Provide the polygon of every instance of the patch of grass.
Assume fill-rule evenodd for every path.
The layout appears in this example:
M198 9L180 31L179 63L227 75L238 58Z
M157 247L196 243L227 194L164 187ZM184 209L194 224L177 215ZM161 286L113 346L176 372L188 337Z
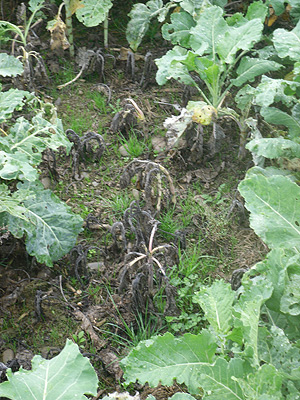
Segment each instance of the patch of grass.
M129 134L129 138L127 139L122 136L120 138L120 142L124 147L128 153L132 158L137 158L141 156L146 150L149 150L150 145L146 143L145 139L143 137L142 139L137 135L133 129L132 128Z
M163 328L160 323L157 317L153 315L146 310L144 315L138 313L135 317L135 323L127 324L118 309L110 293L108 292L109 295L114 307L123 326L121 328L119 325L112 323L106 323L108 330L100 330L105 336L108 335L117 346L124 347L134 347L138 345L140 341L149 339L153 336L158 334Z
M100 197L101 202L101 206L106 212L109 216L112 213L116 220L120 220L122 218L125 211L130 205L130 204L133 200L126 191L123 191L112 195L109 199L107 198Z
M70 63L65 63L62 65L60 65L60 68L58 72L54 74L52 78L55 85L61 85L70 81L75 78L76 74L74 70L74 66ZM61 63L63 62L62 60Z
M86 97L91 100L91 103L88 105L89 109L93 109L95 105L95 107L102 113L100 114L107 114L108 112L108 107L106 103L107 101L105 97L100 93L96 91L90 91L92 92L87 92Z
M92 118L88 118L88 114L80 112L69 105L66 105L65 112L63 116L63 124L65 129L70 129L75 130L73 131L79 135L81 135L87 131L92 130L92 126L93 120Z

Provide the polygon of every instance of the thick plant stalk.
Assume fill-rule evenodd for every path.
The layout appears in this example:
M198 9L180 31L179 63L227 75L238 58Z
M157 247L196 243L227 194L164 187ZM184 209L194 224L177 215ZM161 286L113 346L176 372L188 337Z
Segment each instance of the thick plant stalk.
M69 49L70 53L70 55L73 59L75 54L74 49L73 29L72 26L72 15L70 7L70 0L65 0L64 2L65 6L66 18L65 24L66 22L66 31L68 39L70 45Z
M104 46L107 50L108 46L108 12L107 14L104 21Z

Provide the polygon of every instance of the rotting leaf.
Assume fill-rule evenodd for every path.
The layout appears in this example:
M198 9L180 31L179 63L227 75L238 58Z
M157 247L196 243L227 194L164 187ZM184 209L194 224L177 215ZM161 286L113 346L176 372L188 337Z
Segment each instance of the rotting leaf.
M58 16L53 20L48 22L47 27L47 28L50 32L51 36L50 44L51 50L56 50L60 48L64 50L68 49L70 46L70 44L67 39L66 34L66 26L62 19Z

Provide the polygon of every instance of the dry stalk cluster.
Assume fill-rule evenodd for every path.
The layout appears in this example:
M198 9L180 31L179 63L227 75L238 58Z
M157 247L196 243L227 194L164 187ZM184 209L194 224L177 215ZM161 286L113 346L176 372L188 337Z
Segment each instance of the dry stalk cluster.
M66 130L66 134L68 138L74 145L71 153L72 155L72 176L75 180L80 178L80 162L85 162L89 157L94 161L99 161L103 154L106 149L106 147L104 139L101 135L94 132L88 132L81 137L71 129Z

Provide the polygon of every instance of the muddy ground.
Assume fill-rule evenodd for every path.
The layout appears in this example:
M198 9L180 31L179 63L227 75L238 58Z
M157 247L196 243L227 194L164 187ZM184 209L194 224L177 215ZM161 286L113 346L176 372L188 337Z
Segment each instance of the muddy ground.
M190 99L199 99L192 91L175 82L160 88L156 83L154 59L165 53L168 48L156 31L146 38L132 69L132 59L128 58L123 24L119 23L121 10L111 16L110 48L102 51L105 56L104 75L91 71L72 84L60 90L56 87L75 77L79 68L69 57L67 52L56 54L49 52L49 38L40 27L40 41L36 46L43 56L50 79L48 85L37 85L37 92L44 100L55 104L70 139L75 141L75 134L83 138L89 131L101 134L103 141L91 141L84 158L77 160L73 153L68 157L63 150L55 155L55 164L52 153L45 153L41 169L41 179L45 187L50 188L85 220L84 229L78 238L76 247L52 268L37 264L34 259L26 254L24 241L12 237L2 238L0 252L0 360L5 363L13 359L25 368L30 368L30 360L35 353L49 359L61 351L67 337L77 342L96 370L100 381L98 398L112 391L121 390L122 374L118 362L138 340L169 330L176 334L188 331L197 333L205 322L176 329L167 317L180 317L184 311L201 315L195 304L184 304L179 293L183 290L190 296L202 285L219 278L230 281L234 270L248 268L261 259L267 250L249 227L248 217L237 189L238 184L252 163L249 153L243 160L238 159L239 136L237 127L233 122L223 119L217 121L225 136L218 141L216 154L211 153L211 127L205 127L203 145L196 140L197 128L193 128L175 148L167 149L163 121L172 115L178 115L177 106L181 107ZM102 28L89 29L75 24L75 41L77 48L95 49L102 46ZM158 388L155 393L156 399L163 399L182 388L175 386L171 388ZM149 50L152 54L149 69L145 72L145 56ZM155 231L152 249L161 246L157 253L151 253L149 246L150 237ZM144 119L139 117L129 98L132 99L144 114ZM138 387L143 399L150 393L151 389ZM128 144L132 136L136 137L135 147ZM153 256L157 257L162 268L152 260ZM143 147L135 154L136 143ZM230 107L230 95L226 100ZM191 254L196 255L191 263Z

